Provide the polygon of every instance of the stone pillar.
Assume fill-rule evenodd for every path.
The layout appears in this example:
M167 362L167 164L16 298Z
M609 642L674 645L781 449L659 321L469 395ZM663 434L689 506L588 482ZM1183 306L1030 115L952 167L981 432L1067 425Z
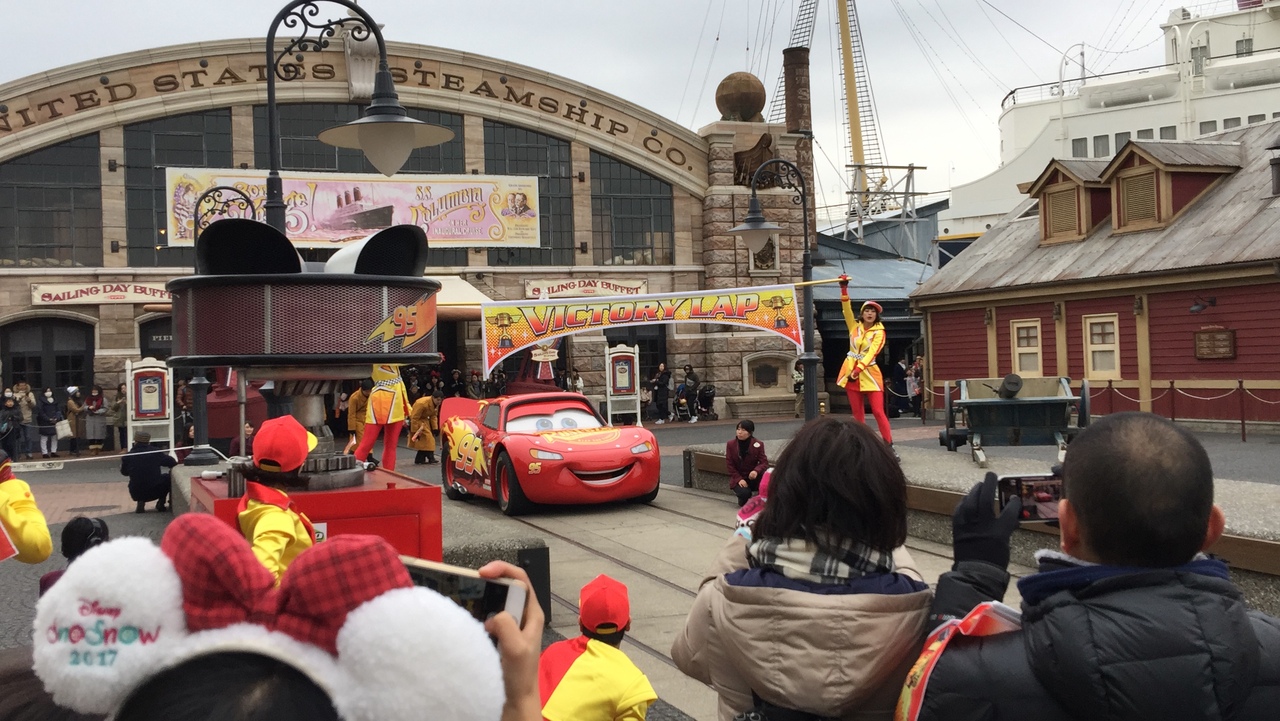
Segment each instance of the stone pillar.
M483 116L467 114L463 120L464 166L467 174L483 174L485 170L484 137L484 120ZM488 266L488 253L483 249L470 249L467 255L467 266Z
M807 240L816 251L816 186L814 176L812 140L812 114L811 107L809 49L804 47L794 47L783 50L784 60L783 68L784 76L786 124L788 134L801 135L795 145L795 162L803 174L808 190L808 204L809 226L814 233Z
M232 160L235 167L246 166L250 168L256 168L253 105L240 105L231 107L232 143Z
M99 131L102 222L103 268L124 268L128 266L128 244L127 240L123 132L123 127L116 125ZM111 160L117 163L115 172L109 170ZM116 252L112 251L112 242L116 243Z
M574 236L574 266L591 266L597 264L593 243L592 190L591 182L590 149L586 144L574 140L571 144L571 169L573 194L572 201ZM588 249L586 253L579 252L579 248L584 242ZM583 181L577 181L580 174Z

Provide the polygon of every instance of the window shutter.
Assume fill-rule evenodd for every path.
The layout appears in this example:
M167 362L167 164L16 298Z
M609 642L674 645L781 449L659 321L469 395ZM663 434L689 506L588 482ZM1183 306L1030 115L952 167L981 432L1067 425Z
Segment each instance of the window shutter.
M1046 199L1048 204L1048 228L1050 237L1074 235L1078 233L1078 222L1077 193L1073 188L1048 194Z
M1121 196L1123 204L1123 216L1125 226L1145 221L1153 221L1157 219L1156 207L1155 178L1154 172L1121 179Z

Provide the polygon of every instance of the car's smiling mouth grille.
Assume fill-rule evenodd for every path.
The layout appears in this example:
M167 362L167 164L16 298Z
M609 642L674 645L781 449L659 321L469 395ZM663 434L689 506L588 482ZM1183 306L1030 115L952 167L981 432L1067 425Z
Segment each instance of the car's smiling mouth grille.
M584 483L591 485L608 485L621 480L631 469L634 464L631 464L620 469L616 469L594 472L589 472L573 470L574 475Z

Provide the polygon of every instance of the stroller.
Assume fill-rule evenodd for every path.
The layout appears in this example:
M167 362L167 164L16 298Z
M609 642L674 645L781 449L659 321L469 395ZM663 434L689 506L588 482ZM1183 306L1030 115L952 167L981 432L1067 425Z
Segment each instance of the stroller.
M696 395L697 417L702 420L718 420L718 415L714 410L714 402L716 390L714 385L704 384L699 387Z
M677 386L675 394L673 413L673 420L689 422L695 417L692 411L696 409L690 405L690 395L685 384L682 383Z

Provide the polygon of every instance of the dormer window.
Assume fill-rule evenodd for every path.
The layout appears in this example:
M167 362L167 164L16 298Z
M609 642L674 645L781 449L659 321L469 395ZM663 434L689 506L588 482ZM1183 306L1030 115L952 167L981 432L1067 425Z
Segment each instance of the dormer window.
M1045 233L1044 237L1046 241L1074 239L1079 236L1079 200L1076 186L1070 186L1065 189L1047 193L1042 197L1045 208L1042 214L1045 219Z
M1101 173L1101 180L1112 185L1112 216L1115 233L1138 232L1165 227L1221 180L1240 168L1240 144L1236 142L1206 141L1164 141L1140 140L1127 143Z
M1039 200L1042 244L1078 241L1090 234L1111 213L1110 188L1099 181L1098 174L1106 165L1106 161L1078 160L1054 160L1036 181L1019 188Z
M1156 173L1154 168L1149 167L1133 175L1118 178L1118 200L1117 229L1134 229L1156 225L1160 222L1157 204Z

